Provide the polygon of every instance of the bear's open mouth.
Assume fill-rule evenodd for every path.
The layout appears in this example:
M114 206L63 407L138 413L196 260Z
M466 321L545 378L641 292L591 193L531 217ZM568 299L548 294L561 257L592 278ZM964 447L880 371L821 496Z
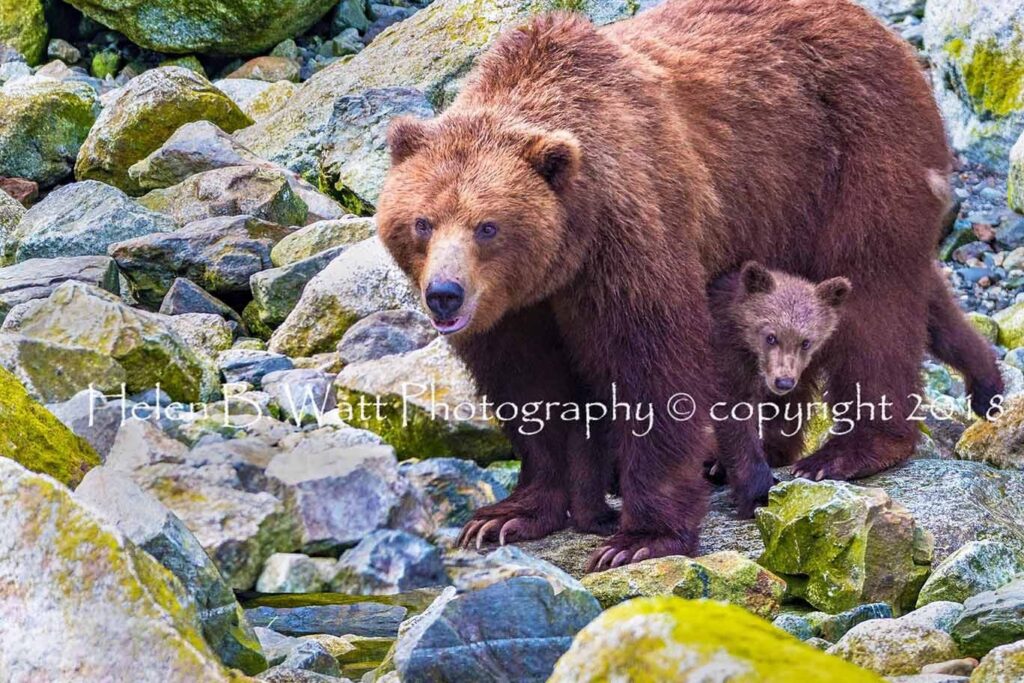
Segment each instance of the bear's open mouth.
M452 334L461 330L470 322L470 316L462 315L448 320L438 320L432 319L432 323L437 330L442 334Z

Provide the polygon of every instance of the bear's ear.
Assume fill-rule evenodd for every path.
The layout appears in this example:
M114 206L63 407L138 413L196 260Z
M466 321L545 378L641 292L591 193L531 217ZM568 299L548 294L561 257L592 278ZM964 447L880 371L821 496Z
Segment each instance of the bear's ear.
M394 119L390 122L387 133L387 141L390 151L392 165L397 165L414 154L424 145L428 138L428 124L422 120L409 116L402 116Z
M747 262L743 267L741 271L741 280L744 290L747 295L760 294L766 294L772 292L775 287L775 280L769 270L759 263L755 262Z
M555 131L535 134L529 137L524 152L526 160L536 171L556 192L560 192L568 186L580 170L581 154L579 142L572 133L565 131Z
M828 305L834 308L840 307L847 299L852 289L852 284L846 277L836 277L819 283L816 287L816 291L819 298Z

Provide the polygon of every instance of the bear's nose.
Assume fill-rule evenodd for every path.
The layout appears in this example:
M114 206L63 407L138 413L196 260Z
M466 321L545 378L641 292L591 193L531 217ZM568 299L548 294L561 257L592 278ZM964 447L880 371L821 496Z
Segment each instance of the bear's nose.
M464 288L455 281L434 281L428 287L425 294L426 305L440 320L450 320L464 303Z
M775 381L775 387L782 391L788 391L794 388L796 383L794 379L786 377L784 378L777 378Z

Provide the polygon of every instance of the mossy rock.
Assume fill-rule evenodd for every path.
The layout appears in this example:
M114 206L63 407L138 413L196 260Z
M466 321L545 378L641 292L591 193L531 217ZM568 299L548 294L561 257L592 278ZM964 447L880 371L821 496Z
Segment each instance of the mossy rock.
M46 474L70 487L76 486L88 470L100 464L100 458L87 442L74 434L44 407L31 399L26 391L14 376L0 367L0 455L13 460L32 471Z
M965 431L955 446L955 454L957 458L986 463L1002 469L1024 469L1024 396L1015 396L1005 400L1001 407L1001 413L994 421L978 420Z
M24 56L30 66L37 66L46 55L48 29L42 0L0 0L0 43L11 46Z
M705 675L737 683L882 683L880 677L805 644L767 622L737 607L706 600L690 601L674 597L634 599L607 610L580 632L567 653L559 660L548 683L584 683L592 681L626 680L638 683L666 681L705 680Z
M966 315L969 323L988 341L994 344L998 342L1000 331L1000 326L992 317L976 312L971 312Z
M175 66L152 69L131 80L111 104L104 109L81 149L74 169L78 180L95 179L115 186L130 194L139 195L144 191L128 174L129 168L156 150L183 124L207 119L228 133L247 126L253 122L226 96L201 75L189 69Z
M9 83L0 89L0 176L19 177L35 181L46 189L66 179L72 172L76 157L100 112L99 100L92 88L85 83L38 78L25 78Z
M993 317L999 328L999 335L998 340L1000 344L1011 350L1019 347L1024 346L1024 301L997 312Z

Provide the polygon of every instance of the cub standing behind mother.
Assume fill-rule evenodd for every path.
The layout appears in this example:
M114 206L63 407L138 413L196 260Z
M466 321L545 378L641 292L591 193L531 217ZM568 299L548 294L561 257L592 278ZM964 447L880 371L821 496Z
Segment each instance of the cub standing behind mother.
M609 532L617 523L604 498L616 470L623 504L616 531L590 559L593 570L655 556L695 553L709 495L701 467L714 453L709 411L719 387L708 342L711 324L705 287L712 278L752 260L817 281L842 275L854 284L839 328L822 353L831 401L891 399L895 420L862 421L800 464L836 480L864 476L901 462L913 452L919 431L907 420L929 331L929 309L956 307L931 264L945 203L929 181L949 171L950 155L930 89L910 48L849 0L674 0L629 20L598 29L577 15L547 14L503 35L479 62L458 99L435 120L397 119L388 132L393 161L376 215L383 241L420 291L433 319L475 376L481 392L498 403L602 401L616 383L620 400L655 406L655 428L646 437L634 437L628 424L608 423L597 438L585 439L581 424L561 423L525 438L514 421L503 426L523 462L520 486L506 501L478 510L464 532L466 542L538 538L569 525L582 531ZM665 411L669 397L684 390L695 399L694 419L679 422ZM994 360L981 345L978 357L992 359L978 383L987 393L999 390Z

